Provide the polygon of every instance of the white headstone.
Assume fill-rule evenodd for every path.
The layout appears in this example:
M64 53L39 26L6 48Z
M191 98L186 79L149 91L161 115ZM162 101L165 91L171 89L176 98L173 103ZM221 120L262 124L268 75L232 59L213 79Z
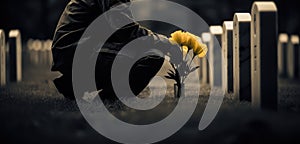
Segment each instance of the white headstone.
M200 67L197 69L199 76L199 80L201 80L203 76L202 71L202 59L204 58L194 58L194 63L198 66ZM201 43L203 43L202 39L199 37L198 36L198 41Z
M34 40L32 44L33 50L31 53L31 57L33 58L31 58L33 61L32 60L33 64L39 64L41 61L40 54L39 54L42 49L42 45L43 46L41 41L39 40Z
M233 21L224 21L223 26L222 45L222 58L223 64L222 75L223 81L222 79L223 84L223 88L227 94L228 93L233 92Z
M278 44L278 73L280 77L286 77L287 75L287 64L288 66L287 59L288 42L289 40L287 39L289 39L287 34L281 34L279 35Z
M202 69L202 81L201 79L202 84L209 84L209 67L208 58L208 54L207 57L201 59L202 65L201 63ZM202 33L201 38L202 38L202 42L208 46L211 39L211 34L209 33Z
M29 50L29 51L33 50L33 42L34 40L33 39L29 39L27 42L27 50Z
M277 109L278 85L277 75L278 73L278 58L277 49L278 33L277 8L274 2L254 2L251 13L252 17L251 28L251 79L252 95L251 99L253 107L259 107L259 108L275 110Z
M287 59L288 57L288 74L289 78L294 79L299 78L299 60L299 36L295 35L292 35L289 43L288 50L287 55L288 53Z
M248 13L235 13L234 16L234 24L233 39L234 43L233 44L234 48L233 55L234 64L233 68L234 74L234 96L238 99L242 101L242 100L251 101L251 62L250 58L251 42L250 36L251 26L251 15Z
M46 41L42 40L41 41L42 46L40 51L39 52L39 56L40 64L46 65L48 60L47 50L48 48Z
M25 52L27 52L29 59L30 64L33 60L32 54L33 48L33 42L34 40L30 38L27 42L26 45L27 49L26 47L27 51Z
M52 54L51 50L52 44L52 40L49 40L49 39L45 41L45 45L47 56L47 62L51 67L52 63Z
M4 31L0 29L0 86L5 86L6 84L6 48L5 35Z
M223 31L221 26L210 26L211 39L209 45L209 60L211 73L210 74L210 83L211 87L218 87L222 88L222 57L220 46L222 41L221 40L222 35Z
M19 30L11 30L9 33L9 54L10 72L10 81L15 82L20 82L22 79L22 47L21 38L21 34Z

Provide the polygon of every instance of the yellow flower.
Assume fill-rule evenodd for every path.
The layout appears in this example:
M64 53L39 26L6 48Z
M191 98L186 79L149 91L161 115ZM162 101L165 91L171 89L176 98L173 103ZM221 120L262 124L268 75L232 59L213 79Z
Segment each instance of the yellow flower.
M187 46L182 46L182 51L183 49L184 54L188 53L188 49L189 50Z
M194 53L194 56L197 56L197 54L200 58L205 56L207 52L207 48L206 45L202 44L199 40L200 38L197 36L191 33L187 32L183 32L180 30L171 34L171 38L169 38L170 42L173 44L177 44L181 45L184 53L188 53L188 51L192 49Z
M198 47L199 47L199 43L195 35L192 34L187 32L188 37L187 35L188 40L186 44L189 48L194 50L195 49Z
M198 49L197 54L199 58L202 58L206 56L208 50L206 45L201 43L200 44L200 45Z
M183 33L183 32L179 30L180 31L177 31L171 34L171 38L170 39L171 43L175 44L173 43L175 42L180 45L183 43L183 35L182 37Z
M176 42L175 41L171 36L169 39L170 43L174 45L178 43Z

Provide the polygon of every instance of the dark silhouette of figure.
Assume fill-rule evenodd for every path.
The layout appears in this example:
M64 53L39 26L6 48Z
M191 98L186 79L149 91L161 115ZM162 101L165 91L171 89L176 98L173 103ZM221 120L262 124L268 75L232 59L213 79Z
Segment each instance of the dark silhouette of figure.
M53 64L52 71L59 71L62 75L62 76L54 80L54 82L59 92L63 94L67 98L74 99L74 95L72 85L72 64L75 51L79 40L83 33L93 20L108 10L113 6L130 1L128 0L71 0L66 7L58 23L53 41L52 50L54 63ZM98 55L95 74L97 88L104 90L99 94L102 99L115 99L116 97L111 84L111 69L114 59L121 48L134 39L144 36L149 36L153 43L161 42L169 44L168 40L163 35L156 34L134 22L117 30L105 43ZM136 96L147 86L150 81L157 73L160 69L164 61L164 58L150 55L137 61L131 69L129 77L129 82L131 89ZM123 60L130 60L125 55ZM131 18L131 15L126 15L125 17Z

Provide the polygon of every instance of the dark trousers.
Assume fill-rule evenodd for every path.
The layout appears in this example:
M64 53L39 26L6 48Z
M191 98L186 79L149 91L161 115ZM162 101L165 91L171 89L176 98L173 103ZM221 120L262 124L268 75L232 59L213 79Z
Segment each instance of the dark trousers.
M137 61L133 66L130 71L129 78L129 82L132 92L137 95L146 87L154 76L155 76L162 66L165 59L157 56L147 56ZM117 98L113 89L111 79L111 73L112 65L116 55L107 53L100 53L97 60L95 75L96 85L98 90L103 89L99 94L102 100L116 100ZM72 81L71 70L70 73L63 73L63 76L54 80L56 86L60 93L62 93L65 97L70 99L74 99L74 95L72 85ZM131 59L128 57L122 55L122 60L126 61ZM122 72L120 72L120 76L122 76ZM122 78L128 77L127 75Z

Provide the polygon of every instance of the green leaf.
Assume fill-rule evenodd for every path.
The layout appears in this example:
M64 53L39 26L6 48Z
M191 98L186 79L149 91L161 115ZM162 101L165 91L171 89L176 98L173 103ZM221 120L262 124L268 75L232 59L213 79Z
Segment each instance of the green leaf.
M194 71L199 68L201 67L199 66L197 66L193 68L190 70L190 73Z
M169 76L165 76L165 78L170 79L175 79L173 77Z

